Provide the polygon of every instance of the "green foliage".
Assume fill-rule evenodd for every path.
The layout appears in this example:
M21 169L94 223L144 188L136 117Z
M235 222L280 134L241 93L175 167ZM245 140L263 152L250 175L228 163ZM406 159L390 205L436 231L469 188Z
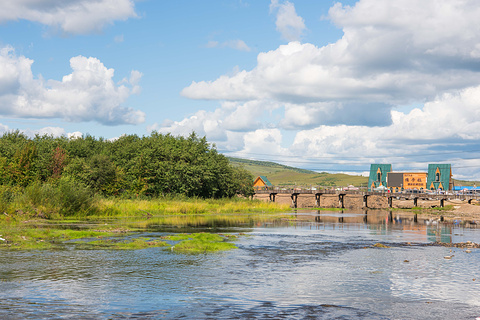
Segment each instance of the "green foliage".
M161 197L177 195L193 198L230 198L240 194L250 197L253 193L253 176L243 168L231 165L227 158L216 151L215 147L209 144L205 137L201 138L194 133L187 137L175 137L154 132L149 136L139 137L135 135L123 136L114 141L98 139L88 135L80 138L55 137L44 135L30 139L17 131L3 134L0 138L0 186L8 186L25 190L25 196L19 200L26 211L41 210L45 213L68 215L81 212L89 213L94 193L103 196L120 196L124 198Z
M45 183L36 182L26 187L24 193L18 197L17 202L18 209L45 218L52 218L58 215L64 216L83 215L91 214L93 211L94 196L92 191L81 183L65 178L61 178L57 184Z

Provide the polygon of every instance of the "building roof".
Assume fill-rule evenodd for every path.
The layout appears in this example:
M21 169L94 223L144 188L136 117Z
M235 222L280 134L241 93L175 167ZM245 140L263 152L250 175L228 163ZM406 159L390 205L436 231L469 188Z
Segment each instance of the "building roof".
M260 179L261 180L262 180L265 185L265 186L270 187L274 185L268 180L269 179L265 176L260 176L255 179L254 184Z

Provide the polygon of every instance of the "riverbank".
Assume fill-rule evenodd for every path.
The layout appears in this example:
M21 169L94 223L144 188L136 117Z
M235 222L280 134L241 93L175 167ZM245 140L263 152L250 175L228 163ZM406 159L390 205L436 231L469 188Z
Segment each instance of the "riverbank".
M441 216L445 219L452 220L464 220L466 219L475 221L480 219L480 206L477 201L474 201L470 204L461 200L449 200L444 203L445 207L439 207L437 201L419 200L416 208L412 206L411 200L395 200L392 205L396 209L408 211L414 211L419 214L435 217Z

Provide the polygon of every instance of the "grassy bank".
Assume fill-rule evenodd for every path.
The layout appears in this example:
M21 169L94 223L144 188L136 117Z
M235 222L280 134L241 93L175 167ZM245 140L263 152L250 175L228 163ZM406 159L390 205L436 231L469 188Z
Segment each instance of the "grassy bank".
M128 238L140 232L167 226L177 228L203 227L209 230L217 226L250 225L256 221L271 220L276 214L290 211L290 206L239 198L210 200L181 198L177 197L148 199L111 199L96 197L79 211L65 211L66 207L52 197L50 199L26 192L17 196L12 196L12 200L4 203L0 217L0 249L13 250L56 249L71 245L79 249L142 249L154 247L169 247L174 244L160 240L141 238ZM234 245L227 242L232 238L226 237L213 237L195 235L182 240L180 244L175 244L176 252L206 252L232 249Z
M105 197L92 193L90 189L84 186L78 185L71 181L63 180L57 185L35 183L25 188L20 188L0 186L0 213L7 217L23 219L39 218L52 219L78 219L108 217L133 217L163 215L235 213L267 212L290 211L289 206L263 202L239 197L216 199L206 199L178 196L126 198L118 197Z
M282 205L270 202L265 202L240 198L224 199L198 199L164 198L162 199L138 200L100 199L97 204L99 216L110 217L124 217L147 216L170 215L213 214L243 213L282 212L287 212L292 209L287 205Z

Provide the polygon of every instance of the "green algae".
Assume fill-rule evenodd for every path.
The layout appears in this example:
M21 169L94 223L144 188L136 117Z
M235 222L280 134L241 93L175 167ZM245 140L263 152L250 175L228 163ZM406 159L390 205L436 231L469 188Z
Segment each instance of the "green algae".
M183 253L202 253L224 251L233 249L237 248L235 244L229 242L229 239L235 239L239 236L231 235L225 235L206 233L195 233L191 234L179 234L165 237L165 239L173 241L178 241L180 242L171 247L172 251Z
M139 250L148 248L163 247L169 247L170 245L164 241L158 240L154 240L150 238L144 238L140 237L142 238L137 238L128 240L114 239L97 240L87 241L78 241L74 242L76 249L93 250Z

